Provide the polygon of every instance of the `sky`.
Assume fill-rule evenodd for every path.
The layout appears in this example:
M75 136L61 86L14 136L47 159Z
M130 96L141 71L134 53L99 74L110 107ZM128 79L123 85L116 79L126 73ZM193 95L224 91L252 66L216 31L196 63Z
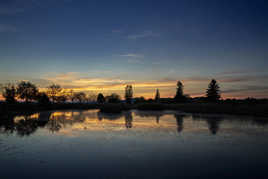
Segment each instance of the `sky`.
M89 93L97 93L101 92L105 94L118 93L123 96L124 88L127 84L132 84L134 89L134 96L143 96L147 98L153 98L158 87L161 97L174 97L176 89L176 83L179 79L184 85L185 93L193 97L204 95L209 82L213 77L219 82L223 98L239 98L252 97L261 98L268 97L268 73L267 69L268 45L268 2L264 0L160 0L60 0L0 0L0 84L15 83L21 80L28 80L43 88L55 83L67 89Z

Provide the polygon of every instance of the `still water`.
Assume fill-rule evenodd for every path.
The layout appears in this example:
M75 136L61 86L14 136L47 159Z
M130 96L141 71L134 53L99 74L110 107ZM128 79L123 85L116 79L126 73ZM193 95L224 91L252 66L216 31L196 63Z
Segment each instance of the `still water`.
M101 113L96 110L86 111L56 111L35 113L19 116L15 116L7 122L0 120L0 178L6 179L13 178L141 178L257 178L268 178L268 119L240 116L187 114L171 111L156 112L130 111L119 114L107 114Z

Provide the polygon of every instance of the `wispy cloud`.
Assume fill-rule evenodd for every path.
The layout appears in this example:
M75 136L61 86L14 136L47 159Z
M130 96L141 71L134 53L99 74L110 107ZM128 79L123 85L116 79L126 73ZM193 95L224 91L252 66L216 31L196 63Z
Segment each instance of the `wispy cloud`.
M123 54L119 56L123 57L127 57L140 58L144 58L144 55L140 54L129 53L127 54Z
M159 37L160 35L160 34L152 32L153 31L144 31L143 33L130 35L127 36L128 39L136 40L137 39L151 37Z
M124 57L128 57L127 62L133 64L141 64L145 63L141 60L144 58L144 55L140 54L129 53L127 54L123 54L119 56Z
M237 75L250 74L254 74L266 72L267 71L260 70L244 69L236 69L238 70L234 70L224 71L217 74L222 75Z
M238 93L245 92L260 91L264 91L268 92L268 86L254 85L242 85L244 86L240 86L240 88L236 88L224 90L223 89L222 93L231 93L240 92Z

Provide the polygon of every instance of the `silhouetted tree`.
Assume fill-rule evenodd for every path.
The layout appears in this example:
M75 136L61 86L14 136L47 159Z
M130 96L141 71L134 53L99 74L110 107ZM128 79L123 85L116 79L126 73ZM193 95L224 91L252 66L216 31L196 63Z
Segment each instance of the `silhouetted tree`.
M68 99L73 103L75 99L75 94L72 89L71 91L70 89L70 91L67 96L68 96Z
M61 86L59 85L54 84L50 86L49 85L47 92L47 93L49 97L52 101L53 103L57 100L57 96L59 96L62 90Z
M158 102L160 98L160 94L159 89L156 90L155 101Z
M97 98L97 95L94 93L90 94L89 93L86 97L86 102L96 102Z
M29 100L35 100L37 96L38 92L38 91L37 87L33 84L29 82L27 82L23 81L19 83L17 89L17 93L19 98L26 101L27 102L29 102Z
M127 85L125 88L125 98L126 102L130 104L132 102L133 94L133 90L132 85Z
M119 103L120 101L120 96L117 94L116 93L112 93L110 96L106 96L107 101L110 103Z
M221 96L220 95L220 88L216 80L214 79L213 78L208 86L208 88L206 92L207 100L211 102L215 102L219 100Z
M62 95L56 96L55 101L58 103L63 103L67 101L67 96L63 94L60 94Z
M39 104L44 105L48 105L50 102L49 98L46 93L42 92L39 92L37 96L37 100Z
M3 87L3 92L2 94L5 99L6 102L9 103L15 103L16 101L16 99L15 99L17 92L16 94L16 89L14 85L9 84L9 85Z
M181 81L178 81L177 84L177 89L176 94L174 98L176 102L185 102L186 101L186 97L183 92L183 89L184 87Z
M99 93L97 98L97 102L101 104L105 102L105 99L102 93Z

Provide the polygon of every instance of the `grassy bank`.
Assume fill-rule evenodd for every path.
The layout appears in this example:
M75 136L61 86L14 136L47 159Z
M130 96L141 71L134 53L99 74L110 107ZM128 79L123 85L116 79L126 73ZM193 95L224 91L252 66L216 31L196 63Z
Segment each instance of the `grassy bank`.
M18 103L12 104L0 103L0 116L5 116L9 114L25 112L43 111L52 110L59 110L78 109L82 109L86 110L89 109L99 109L99 105L95 104L88 104L80 103L82 104L76 103L72 103L74 104L69 103L55 104L44 105L40 105L35 103Z
M163 110L172 110L185 112L192 113L200 113L221 114L247 115L256 116L268 117L268 104L253 104L255 105L249 104L228 104L222 103L224 104L218 103L195 103L175 104L171 104L151 103L143 103L145 104L124 105L120 104L116 104L111 107L112 106L102 106L102 107L101 111L106 112L119 112L123 110L131 109L146 110L158 111Z
M235 104L215 103L187 103L185 104L146 104L138 105L136 108L140 110L177 110L185 112L194 113L202 113L223 114L229 114L242 115L263 116L267 116L268 118L268 104L253 104L255 105L249 104Z

